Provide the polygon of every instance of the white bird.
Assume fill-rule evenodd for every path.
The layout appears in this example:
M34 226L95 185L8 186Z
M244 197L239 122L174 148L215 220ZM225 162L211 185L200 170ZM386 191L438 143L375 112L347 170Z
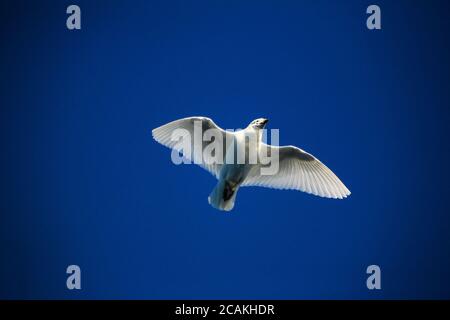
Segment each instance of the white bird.
M303 191L315 195L328 198L343 199L350 195L350 191L346 187L334 173L315 157L295 146L273 146L265 144L262 140L262 132L269 120L262 118L254 120L244 129L236 132L226 131L217 126L211 119L204 117L189 117L171 122L152 130L152 136L158 142L181 153L187 159L196 161L196 157L192 151L194 149L195 123L200 126L203 132L210 129L216 130L221 137L223 142L232 140L234 148L223 143L223 149L217 154L221 161L212 162L205 153L203 159L197 163L216 177L219 181L208 198L209 203L216 209L228 211L233 209L237 191L240 186L259 186L280 189L290 189ZM272 175L265 175L261 173L261 168L267 168L267 163L263 164L259 157L256 163L249 162L248 154L252 152L255 147L258 153L265 147L268 155L278 153L278 171ZM187 152L173 139L173 135L176 130L182 130L191 138L188 142L191 152ZM236 151L240 147L247 151L244 163L239 163L236 158ZM213 141L205 141L198 142L202 152ZM256 144L252 144L244 137L256 135Z

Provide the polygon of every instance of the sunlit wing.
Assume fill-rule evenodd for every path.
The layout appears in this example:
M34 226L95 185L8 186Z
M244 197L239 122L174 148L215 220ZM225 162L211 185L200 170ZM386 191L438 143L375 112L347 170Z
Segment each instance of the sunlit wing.
M244 181L242 186L257 186L274 188L279 189L291 189L303 191L312 194L323 197L340 199L345 198L351 193L347 188L333 172L316 158L310 154L294 146L270 146L266 145L269 150L269 155L276 149L279 153L279 169L277 173L273 175L261 175L261 169L262 165L255 166Z
M210 129L214 129L222 138L222 155L225 156L226 139L232 140L233 133L222 129L213 122L210 118L204 117L187 117L189 118L180 119L169 123L152 130L152 135L155 140L165 146L183 153L183 156L192 161L194 161L196 157L194 154L194 129L196 122L199 129L201 126L201 132L203 133ZM191 154L186 154L186 152L182 152L179 147L178 141L172 139L174 131L178 129L184 129L189 134L191 150ZM194 162L202 167L218 178L223 162L223 156L220 163L215 162L208 158L207 152L200 161ZM202 137L200 137L199 145L202 152L214 139L212 137L211 141L203 141Z

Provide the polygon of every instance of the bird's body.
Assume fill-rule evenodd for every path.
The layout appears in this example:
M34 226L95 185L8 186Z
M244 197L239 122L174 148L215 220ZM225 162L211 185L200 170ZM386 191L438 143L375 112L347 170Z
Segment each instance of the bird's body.
M174 149L176 153L181 152L185 158L192 160L210 172L219 180L208 198L209 203L217 209L228 211L233 209L238 189L242 186L261 186L282 189L294 189L324 197L341 199L346 197L351 193L340 180L329 169L313 156L296 147L290 146L281 147L268 145L262 142L262 131L268 121L262 118L252 121L246 129L234 132L222 130L211 119L204 117L190 117L171 122L153 130L152 134L155 140L168 147ZM205 132L210 131L209 139L202 139L203 133L199 140L198 132L200 128ZM184 144L179 143L174 136L182 137ZM270 170L274 163L268 161L276 161L276 171ZM213 152L210 151L212 145L216 147Z
M251 147L249 142L246 138L246 130L240 130L235 133L233 137L233 141L227 149L224 163L219 172L219 181L214 189L208 198L210 204L217 209L222 210L229 211L233 208L237 192L240 186L246 178L254 165L250 164L249 157ZM244 155L243 163L238 163L238 154L239 146L242 148ZM256 140L256 144L259 144L260 140Z

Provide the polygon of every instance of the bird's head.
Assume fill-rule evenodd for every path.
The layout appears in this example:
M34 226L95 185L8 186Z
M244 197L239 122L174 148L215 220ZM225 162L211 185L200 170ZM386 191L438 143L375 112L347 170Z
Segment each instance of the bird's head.
M263 118L259 118L254 120L249 124L249 128L250 127L254 129L264 129L264 128L268 122L268 119Z

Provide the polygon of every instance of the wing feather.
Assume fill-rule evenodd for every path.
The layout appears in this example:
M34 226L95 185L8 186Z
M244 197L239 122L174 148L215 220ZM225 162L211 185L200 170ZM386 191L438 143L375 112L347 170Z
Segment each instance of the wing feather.
M212 129L218 130L217 132L222 135L223 147L222 154L224 158L226 153L226 139L232 139L233 133L222 129L214 123L212 119L205 117L189 117L187 118L179 119L166 124L152 130L152 137L158 142L167 147L183 153L183 156L199 165L217 178L218 178L224 159L219 163L215 163L209 160L203 158L208 155L203 154L203 149L213 141L201 141L202 159L197 159L194 153L194 131L195 123L201 124L202 134L207 130ZM186 129L190 136L191 153L189 154L184 153L183 150L178 147L178 141L172 139L172 135L176 129Z
M245 180L242 185L245 186L260 186L281 189L292 189L302 191L323 197L339 199L345 198L351 194L351 193L341 181L332 171L316 158L310 154L294 146L285 146L281 147L273 146L267 146L272 153L276 147L279 154L279 171L274 175L261 175L261 169L264 165L258 165L254 166Z

